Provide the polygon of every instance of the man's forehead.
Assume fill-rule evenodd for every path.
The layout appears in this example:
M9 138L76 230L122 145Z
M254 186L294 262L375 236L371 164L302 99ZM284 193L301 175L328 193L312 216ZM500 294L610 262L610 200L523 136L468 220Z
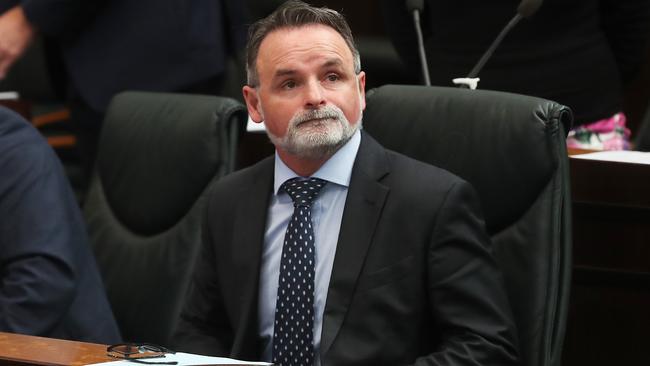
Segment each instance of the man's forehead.
M352 52L342 36L334 29L328 26L319 24L310 24L305 26L279 28L269 33L261 43L256 62L256 66L259 74L274 77L285 75L296 72L301 68L309 65L321 68L328 67L354 68L354 62Z
M338 49L342 56L348 56L352 57L352 51L342 35L335 29L326 25L320 24L306 24L306 25L278 28L268 33L261 42L258 52L258 59L269 54L280 54L294 50L293 48L307 50L320 46L329 47L333 49Z

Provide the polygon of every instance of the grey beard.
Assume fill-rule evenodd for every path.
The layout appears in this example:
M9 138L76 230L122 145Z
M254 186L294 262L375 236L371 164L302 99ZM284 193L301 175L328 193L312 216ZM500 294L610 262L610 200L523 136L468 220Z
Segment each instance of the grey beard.
M329 105L316 110L310 110L297 114L290 120L285 137L278 137L274 135L267 130L267 133L272 143L277 147L297 157L316 160L325 158L332 155L351 138L359 128L361 123L361 117L357 124L351 125L343 113L338 107ZM314 126L304 126L300 127L301 124L307 122ZM316 122L312 120L321 119L323 121Z

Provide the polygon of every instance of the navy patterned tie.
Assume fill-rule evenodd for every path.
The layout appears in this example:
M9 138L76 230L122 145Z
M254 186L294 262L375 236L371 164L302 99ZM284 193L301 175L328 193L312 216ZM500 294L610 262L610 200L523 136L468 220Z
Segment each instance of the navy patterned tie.
M293 178L285 182L281 188L288 193L294 203L294 212L286 230L280 265L277 300L275 312L273 347L273 361L274 365L291 366L313 366L314 362L313 333L314 311L313 305L314 297L315 257L314 236L311 217L311 204L318 195L321 189L327 182L316 178L311 178L304 180Z

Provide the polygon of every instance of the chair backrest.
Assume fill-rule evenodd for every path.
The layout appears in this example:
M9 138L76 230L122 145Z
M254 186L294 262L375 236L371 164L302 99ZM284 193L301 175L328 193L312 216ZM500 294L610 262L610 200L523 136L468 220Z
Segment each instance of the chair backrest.
M207 191L213 182L233 170L238 135L246 119L245 107L233 99L211 96L138 92L124 92L113 98L106 115L99 145L96 166L84 207L90 239L107 289L108 297L124 339L130 341L167 345L178 317L201 238L202 216Z
M386 147L453 172L473 184L480 196L488 230L505 277L507 290L518 329L524 366L555 366L560 364L568 304L571 264L570 200L565 139L572 117L569 109L554 102L527 96L491 91L436 87L387 85L369 92L363 120L365 130Z

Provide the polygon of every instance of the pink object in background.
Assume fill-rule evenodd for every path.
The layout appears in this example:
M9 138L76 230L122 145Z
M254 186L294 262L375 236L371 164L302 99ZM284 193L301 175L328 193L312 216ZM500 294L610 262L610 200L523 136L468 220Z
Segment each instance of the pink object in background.
M603 119L589 124L583 125L571 130L567 138L567 148L573 148L595 150L630 150L630 145L629 141L630 135L630 130L625 127L626 123L626 118L624 113L620 112L609 118Z

